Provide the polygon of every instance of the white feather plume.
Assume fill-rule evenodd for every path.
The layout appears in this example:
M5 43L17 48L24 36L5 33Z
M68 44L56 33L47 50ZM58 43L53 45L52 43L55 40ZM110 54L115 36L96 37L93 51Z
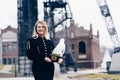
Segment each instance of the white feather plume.
M63 38L62 37L59 41L59 42L54 49L53 48L52 54L57 54L61 56L59 57L62 57L65 51L65 39Z

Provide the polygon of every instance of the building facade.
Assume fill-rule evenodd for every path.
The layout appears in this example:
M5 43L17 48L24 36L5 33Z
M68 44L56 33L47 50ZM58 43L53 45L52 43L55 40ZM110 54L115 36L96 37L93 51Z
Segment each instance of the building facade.
M2 49L2 63L5 64L14 64L15 62L16 60L17 62L18 56L18 47L17 34L17 29L13 28L10 26L9 26L6 28L1 30L1 35Z
M70 20L70 26L67 28L60 31L56 32L56 39L63 38L61 37L68 39L67 42L68 40L68 48L71 54L73 54L75 59L76 59L78 66L78 67L83 68L96 68L100 66L100 52L99 37L99 32L97 32L97 35L93 35L92 24L90 24L90 30L83 29L85 28L83 26L79 27L76 24L75 26L74 20ZM67 31L67 35L66 33Z

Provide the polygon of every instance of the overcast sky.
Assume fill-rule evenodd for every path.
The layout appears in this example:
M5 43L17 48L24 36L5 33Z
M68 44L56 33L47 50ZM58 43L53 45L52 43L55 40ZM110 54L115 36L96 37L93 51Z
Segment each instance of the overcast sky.
M17 23L16 19L17 21L17 0L0 0L0 27L5 28L3 27L7 27L7 25L13 25L11 26L16 27Z
M96 34L97 30L99 30L100 34L100 43L104 44L105 46L110 47L112 46L110 37L108 33L107 28L104 21L99 9L98 5L97 4L96 0L68 0L70 5L73 16L73 19L76 21L74 22L79 24L79 26L84 26L84 28L89 29L90 22L91 24L92 22L94 34ZM8 26L6 25L11 25L13 27L17 28L17 0L0 0L0 28L4 28ZM120 34L120 7L119 0L107 0L110 11L111 14L115 25L115 27L117 31L117 33ZM39 10L39 19L43 18L42 12L43 13L42 7L39 7L43 5L42 2L42 0L39 0L39 6L38 4ZM117 35L119 36L120 36L120 35Z

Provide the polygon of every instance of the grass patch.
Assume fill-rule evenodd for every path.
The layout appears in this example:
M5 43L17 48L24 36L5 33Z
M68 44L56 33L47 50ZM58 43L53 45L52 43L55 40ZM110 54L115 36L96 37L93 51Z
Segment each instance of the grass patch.
M89 80L120 80L120 74L110 74L104 73L100 74L96 74L92 73L94 74L89 74L81 75L77 74L79 75L70 76L66 76L70 79L79 79L84 78L86 80L86 79Z
M96 74L95 73L91 74L79 75L80 74L75 75L67 76L68 78L74 80L75 79L79 79L92 80L120 80L120 74L110 74L104 73Z
M98 79L96 78L100 79L107 80L105 79L114 80L120 80L120 74L109 74L105 73L107 74L91 74L83 75L83 77L88 78L93 78L93 79L95 78Z
M2 64L0 64L0 70L5 66Z
M13 64L11 68L9 71L10 72L15 72L15 68Z

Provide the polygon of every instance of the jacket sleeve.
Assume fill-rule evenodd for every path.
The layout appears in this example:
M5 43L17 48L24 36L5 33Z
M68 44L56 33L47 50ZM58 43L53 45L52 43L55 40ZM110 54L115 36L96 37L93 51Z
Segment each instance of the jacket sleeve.
M28 58L28 59L32 60L41 61L39 60L44 60L45 55L44 57L44 55L40 55L36 53L36 48L34 43L32 39L28 39L27 41L27 45L26 54Z

